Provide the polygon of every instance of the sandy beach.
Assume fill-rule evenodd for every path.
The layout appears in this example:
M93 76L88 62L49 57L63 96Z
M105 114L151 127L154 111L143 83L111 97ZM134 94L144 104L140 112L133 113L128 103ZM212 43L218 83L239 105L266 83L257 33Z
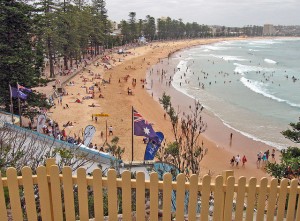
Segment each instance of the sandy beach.
M96 66L95 62L89 66L70 80L75 84L64 86L68 95L62 97L62 105L55 100L56 106L51 109L48 114L54 121L59 123L61 129L69 121L73 123L73 127L66 127L67 134L82 137L82 131L88 125L94 125L97 130L92 142L99 147L104 143L105 139L105 132L106 124L113 127L113 136L108 136L109 142L114 135L120 138L119 145L125 148L123 159L128 162L131 158L131 111L132 105L147 120L152 123L155 131L161 131L165 134L166 142L173 140L170 121L164 118L164 112L161 106L158 102L158 96L159 98L164 90L172 97L172 102L182 110L191 105L194 101L172 88L165 88L158 85L153 88L154 97L151 96L152 92L149 92L149 85L142 86L141 79L145 79L147 71L160 61L160 59L165 58L171 53L197 45L213 43L224 40L237 40L237 38L225 39L205 39L185 41L167 42L153 43L146 46L130 49L131 53L126 56L115 54L109 55L112 65L110 70L105 70L103 66ZM256 162L257 158L256 154L261 150L264 151L268 149L271 151L273 148L244 136L228 128L217 118L204 110L203 116L208 125L207 131L203 133L201 139L208 150L207 154L201 162L201 174L205 174L209 172L214 176L221 174L225 170L229 170L233 169L236 177L243 176L248 178L253 177L262 178L260 177L268 176L263 169L257 169ZM144 156L145 146L142 141L142 137L134 136L134 161L142 161ZM231 157L238 154L241 156L246 155L248 160L245 167L231 168L230 161ZM100 86L101 93L97 85L94 90L94 99L89 99L83 100L82 98L86 96L92 96L87 89L96 83ZM92 114L98 113L107 113L110 117L98 117L97 122L92 118ZM135 87L132 86L132 78L136 79L137 83ZM233 133L233 138L232 145L230 145L230 133ZM99 85L103 79L110 83ZM132 89L133 95L127 93L128 88ZM101 76L101 79L95 79L95 74ZM84 102L76 103L76 99ZM100 93L104 98L99 98ZM101 130L104 135L101 137ZM93 103L95 107L90 107Z

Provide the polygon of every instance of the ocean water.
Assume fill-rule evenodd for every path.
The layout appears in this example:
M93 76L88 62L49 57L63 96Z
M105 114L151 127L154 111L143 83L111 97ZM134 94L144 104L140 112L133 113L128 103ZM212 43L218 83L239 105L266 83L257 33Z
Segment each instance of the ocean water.
M177 90L191 97L199 100L209 111L222 120L225 125L255 140L258 140L275 147L279 149L285 148L292 143L280 134L281 131L287 129L290 122L297 122L300 116L300 38L293 39L273 39L228 41L220 42L215 44L196 47L175 54L172 58L172 63L177 67L173 77L172 86Z

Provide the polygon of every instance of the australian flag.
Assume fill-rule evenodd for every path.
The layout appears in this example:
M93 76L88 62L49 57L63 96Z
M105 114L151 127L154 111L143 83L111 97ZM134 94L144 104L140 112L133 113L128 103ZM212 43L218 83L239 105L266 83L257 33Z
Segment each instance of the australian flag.
M14 98L20 98L24 100L28 99L27 98L27 94L26 94L14 87L11 87L10 85L10 96Z
M143 136L151 138L157 138L157 136L151 125L142 117L142 115L135 110L133 110L134 124L134 135L139 136Z
M33 91L32 90L21 85L17 84L17 87L19 91L25 92L29 93Z

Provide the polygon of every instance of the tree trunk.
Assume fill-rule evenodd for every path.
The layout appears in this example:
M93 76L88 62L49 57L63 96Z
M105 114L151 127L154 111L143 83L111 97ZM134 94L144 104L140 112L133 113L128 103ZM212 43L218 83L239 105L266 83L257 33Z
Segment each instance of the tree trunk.
M64 70L68 70L68 59L66 55L64 55Z
M54 78L55 77L54 68L53 56L51 42L51 38L49 37L47 38L48 54L49 60L50 74L50 78Z

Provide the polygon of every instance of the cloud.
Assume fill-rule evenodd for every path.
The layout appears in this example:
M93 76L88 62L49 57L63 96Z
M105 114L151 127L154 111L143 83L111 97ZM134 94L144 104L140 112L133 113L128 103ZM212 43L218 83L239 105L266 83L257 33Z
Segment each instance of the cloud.
M298 10L300 7L300 0L217 0L191 0L187 1L173 0L125 0L106 0L109 18L118 22L123 19L128 19L128 14L132 11L136 12L138 18L144 18L148 14L156 18L169 16L175 19L181 18L186 22L195 21L202 24L216 24L230 26L242 26L250 24L257 25L262 25L266 22L276 24L292 24L290 25L300 24L300 17L298 14Z

